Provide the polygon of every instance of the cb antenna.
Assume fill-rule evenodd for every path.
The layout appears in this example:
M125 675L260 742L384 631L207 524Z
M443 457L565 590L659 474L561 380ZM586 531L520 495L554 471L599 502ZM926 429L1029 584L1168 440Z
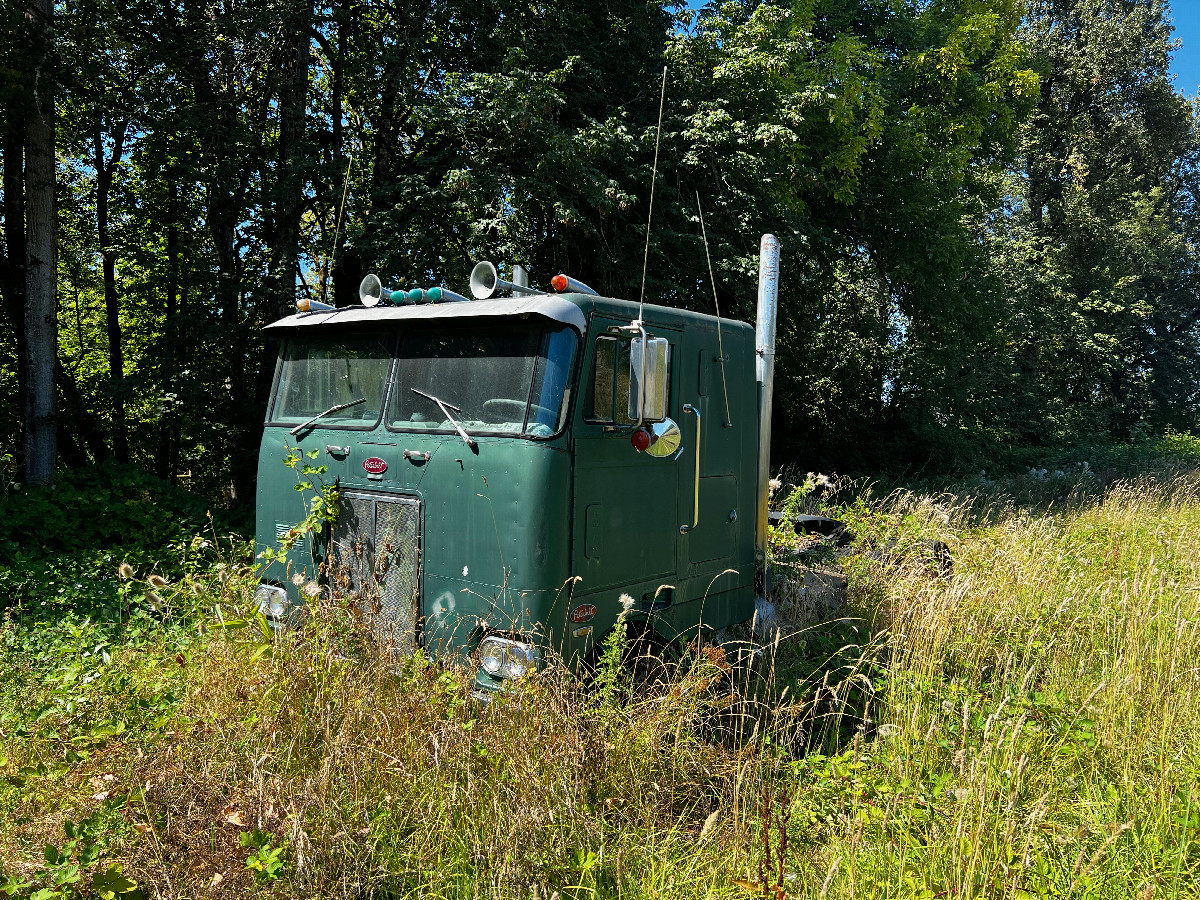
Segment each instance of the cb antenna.
M718 348L726 413L724 427L732 427L729 405L723 348L719 302L717 288L711 262L699 192L697 189L696 194L697 205L702 236L705 249L710 281L712 286L717 320L716 324L717 328Z
M664 65L656 137L649 205L643 268L639 306L638 320L642 321L642 315L647 269L654 195L655 187L663 111L665 100L665 89L667 78L667 66Z
M347 197L350 174L354 159L353 153L350 153L345 177L342 196L337 217L335 221L335 229L329 257L329 269L323 284L323 299L327 299L327 286L328 278L332 276L332 268L336 257L337 239Z

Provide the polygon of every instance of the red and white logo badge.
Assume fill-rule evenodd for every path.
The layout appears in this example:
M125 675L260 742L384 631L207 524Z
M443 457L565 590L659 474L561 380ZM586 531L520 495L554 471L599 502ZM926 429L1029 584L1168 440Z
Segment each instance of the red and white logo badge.
M575 607L571 613L571 622L578 623L589 621L596 615L597 609L595 605L591 604L582 604Z
M363 460L362 467L368 474L376 475L384 473L388 467L386 461L377 457L370 457Z

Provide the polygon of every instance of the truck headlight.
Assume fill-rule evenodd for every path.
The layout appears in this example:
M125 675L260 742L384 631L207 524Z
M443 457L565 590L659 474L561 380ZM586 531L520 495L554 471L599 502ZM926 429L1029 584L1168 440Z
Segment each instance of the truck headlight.
M281 622L286 620L292 605L284 588L262 582L257 588L255 594L255 599L258 611L271 620Z
M483 670L489 675L495 678L520 678L536 668L537 662L537 652L535 646L500 637L487 637L480 643L480 663Z

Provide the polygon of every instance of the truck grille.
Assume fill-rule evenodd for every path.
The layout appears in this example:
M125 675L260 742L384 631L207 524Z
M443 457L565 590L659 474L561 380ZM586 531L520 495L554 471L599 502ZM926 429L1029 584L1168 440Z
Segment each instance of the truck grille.
M336 594L350 600L361 615L364 624L380 643L389 649L402 653L412 652L416 647L420 600L420 501L415 498L376 493L345 491L340 494L341 511L332 532L329 553L328 576Z

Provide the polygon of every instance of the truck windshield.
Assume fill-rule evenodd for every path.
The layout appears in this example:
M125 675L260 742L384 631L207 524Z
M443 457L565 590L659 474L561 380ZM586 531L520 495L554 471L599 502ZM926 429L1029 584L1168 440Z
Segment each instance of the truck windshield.
M341 404L354 404L320 417L312 426L320 428L370 428L378 421L393 356L395 337L387 333L376 335L340 333L306 336L288 341L278 376L270 420L277 424L299 425Z
M525 322L509 322L485 326L433 325L408 328L401 335L387 422L391 430L453 433L457 430L436 402L423 395L435 396L454 412L454 418L469 435L496 434L548 437L559 430L566 414L568 380L577 343L576 334L567 327L537 327Z
M563 426L569 399L568 383L578 340L571 328L519 321L482 326L460 323L406 323L398 338L390 329L377 334L349 333L301 335L288 340L280 367L269 418L271 424L296 426L314 419L311 428L373 428L379 420L381 408L387 403L386 423L389 430L457 433L454 425L431 397L439 398L470 436L493 434L548 438ZM336 411L326 411L360 399L364 401ZM390 400L385 400L392 367Z

